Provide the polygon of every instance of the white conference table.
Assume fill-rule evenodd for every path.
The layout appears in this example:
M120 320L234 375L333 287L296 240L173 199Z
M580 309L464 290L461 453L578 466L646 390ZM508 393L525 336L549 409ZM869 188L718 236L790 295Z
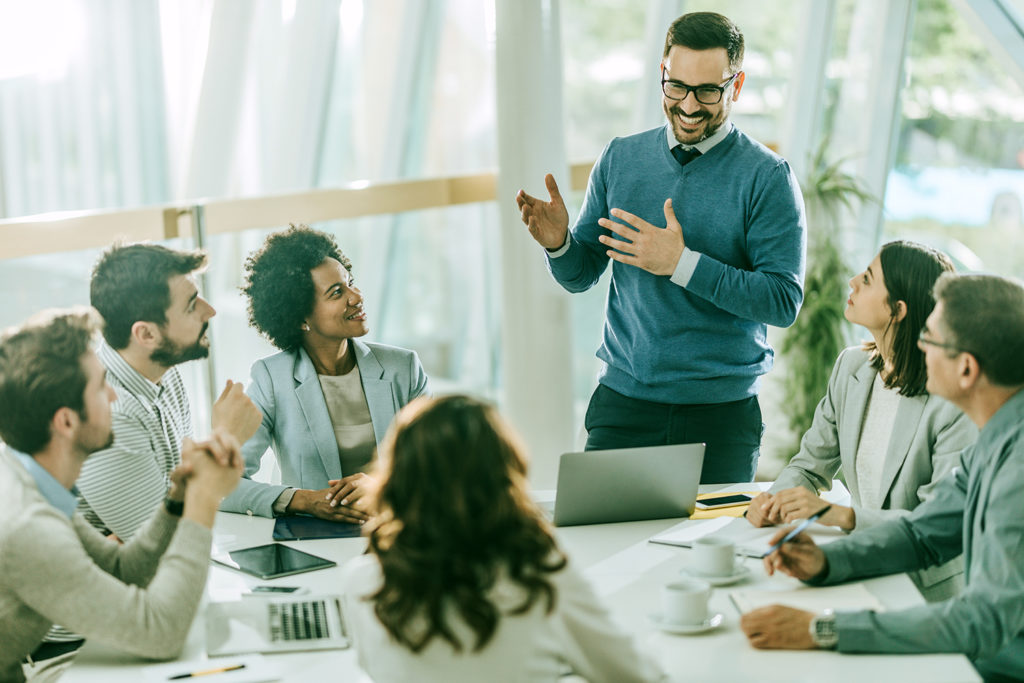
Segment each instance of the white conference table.
M766 577L758 560L745 560L752 571L749 578L735 586L714 589L710 603L711 613L721 612L725 619L718 628L700 635L680 636L663 633L650 622L648 614L657 611L661 585L679 576L690 552L686 549L649 543L648 539L686 520L677 519L559 528L557 537L574 562L580 563L621 624L637 637L642 646L657 657L676 680L720 683L732 681L841 682L928 680L932 683L960 683L981 681L975 670L963 655L845 655L829 651L763 651L752 648L739 628L739 614L727 596L732 588L799 586L796 580L782 576ZM317 593L339 591L340 566L366 549L363 538L292 542L288 544L338 562L339 567L265 581L212 564L207 589L207 599L233 599L256 584L302 585ZM321 680L363 682L371 680L358 668L354 649L266 656L281 668L283 681ZM61 681L114 683L143 680L149 662L88 642ZM270 519L218 512L214 543L225 550L270 542L273 523ZM906 574L868 580L863 583L889 610L918 605L924 601ZM203 618L196 618L181 659L201 663L205 659ZM722 486L701 487L702 492L726 489ZM752 490L749 485L733 485L731 490ZM707 523L696 519L686 524Z

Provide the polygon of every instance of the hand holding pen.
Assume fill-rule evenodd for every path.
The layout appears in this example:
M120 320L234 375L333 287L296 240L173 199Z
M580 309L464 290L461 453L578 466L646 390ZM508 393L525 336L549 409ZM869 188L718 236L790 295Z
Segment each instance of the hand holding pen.
M807 534L802 533L808 526L829 510L831 506L827 506L793 529L782 529L771 539L772 547L762 556L767 575L773 575L776 569L801 580L807 580L823 574L827 569L827 561L823 552Z

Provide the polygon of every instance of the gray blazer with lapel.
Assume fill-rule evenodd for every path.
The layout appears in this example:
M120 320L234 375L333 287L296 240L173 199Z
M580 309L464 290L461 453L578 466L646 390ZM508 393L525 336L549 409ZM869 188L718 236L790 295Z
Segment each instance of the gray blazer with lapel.
M851 494L858 530L872 527L890 519L905 515L930 497L936 484L958 463L961 451L977 439L977 428L957 407L938 396L924 395L904 397L900 400L882 474L883 509L870 509L862 506L856 474L856 455L871 387L877 373L871 366L869 353L858 347L850 347L841 353L833 369L826 394L817 407L811 427L801 440L801 447L770 489L774 492L795 486L803 486L815 492L831 488L832 479L841 467ZM962 571L960 559L929 570L919 578L925 588Z
M238 487L221 505L222 510L271 517L273 503L286 487L318 490L328 486L327 481L353 473L341 471L337 442L315 367L304 349L293 352L281 352L257 361L251 368L252 381L246 392L263 413L263 420L255 435L244 444L245 474ZM377 442L381 441L397 411L416 397L428 392L428 379L414 351L351 339ZM282 486L252 481L250 477L258 471L262 457L268 447L272 446L282 473Z

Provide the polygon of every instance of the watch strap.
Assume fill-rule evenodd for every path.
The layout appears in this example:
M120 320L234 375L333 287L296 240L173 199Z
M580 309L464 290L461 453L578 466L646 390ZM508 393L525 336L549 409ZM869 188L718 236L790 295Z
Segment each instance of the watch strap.
M168 514L179 517L183 514L184 502L174 500L168 497L165 497L164 502L164 507Z

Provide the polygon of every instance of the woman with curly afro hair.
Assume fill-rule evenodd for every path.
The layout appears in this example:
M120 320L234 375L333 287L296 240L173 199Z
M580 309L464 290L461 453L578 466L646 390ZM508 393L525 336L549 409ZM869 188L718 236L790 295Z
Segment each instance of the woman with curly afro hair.
M289 229L269 235L262 247L246 259L244 292L248 299L249 322L281 351L253 364L248 394L263 413L262 425L244 447L246 474L236 491L223 502L222 510L267 516L302 513L336 521L361 522L367 519L360 502L370 480L364 472L398 409L428 391L428 380L415 351L360 341L369 331L363 296L353 281L351 262L341 251L332 236L303 225L292 225ZM272 446L282 473L282 486L251 481L267 448Z

